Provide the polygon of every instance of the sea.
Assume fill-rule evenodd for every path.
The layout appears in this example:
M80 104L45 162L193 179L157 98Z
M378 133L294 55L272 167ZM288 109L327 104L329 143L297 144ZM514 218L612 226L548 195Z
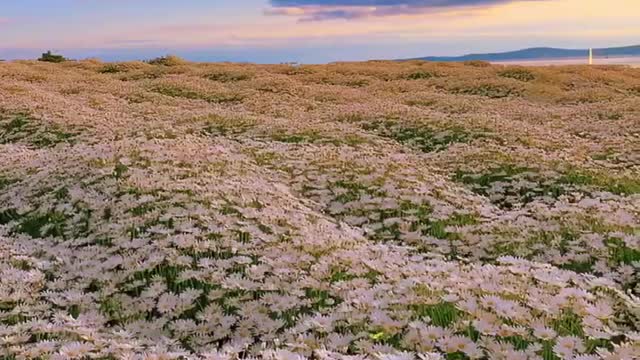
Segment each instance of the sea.
M525 60L503 61L493 62L497 64L514 65L537 66L560 65L579 65L588 64L588 58L570 58L568 59L547 59ZM640 67L640 56L636 56L632 57L619 57L599 58L595 57L593 60L593 65L628 65L634 67Z

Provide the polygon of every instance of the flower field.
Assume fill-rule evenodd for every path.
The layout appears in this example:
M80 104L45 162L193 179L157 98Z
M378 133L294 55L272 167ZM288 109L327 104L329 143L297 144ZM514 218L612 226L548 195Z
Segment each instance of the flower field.
M543 359L547 360L640 359L640 68L613 66L516 67L479 63L374 62L300 66L278 65L171 63L106 63L85 61L60 63L0 62L0 359L377 359L386 360Z

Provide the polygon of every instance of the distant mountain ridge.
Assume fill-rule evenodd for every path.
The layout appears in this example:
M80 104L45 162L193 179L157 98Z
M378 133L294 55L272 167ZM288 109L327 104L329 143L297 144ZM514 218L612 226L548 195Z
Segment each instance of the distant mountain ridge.
M469 54L461 56L433 56L405 59L403 60L419 60L443 62L448 62L478 60L494 62L499 61L524 60L553 59L563 59L587 57L589 49L568 49L545 47L535 47L513 51L496 53L474 54ZM633 46L602 48L593 49L594 57L615 57L640 56L640 45Z

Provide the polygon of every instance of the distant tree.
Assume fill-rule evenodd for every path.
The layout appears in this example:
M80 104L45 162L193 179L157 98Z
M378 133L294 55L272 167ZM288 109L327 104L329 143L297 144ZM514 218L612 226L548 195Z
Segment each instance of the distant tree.
M45 53L43 53L41 57L37 60L40 61L45 62L60 63L66 61L67 59L61 55L53 54L50 50Z
M166 55L166 56L154 58L154 59L149 60L145 61L149 64L153 65L174 66L182 65L187 64L187 61L177 56L173 55Z

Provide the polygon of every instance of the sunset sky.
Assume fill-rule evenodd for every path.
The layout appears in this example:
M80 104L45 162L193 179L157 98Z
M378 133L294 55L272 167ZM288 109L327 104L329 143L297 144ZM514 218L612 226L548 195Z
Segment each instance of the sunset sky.
M48 48L76 58L97 56L109 60L134 59L174 52L191 60L271 62L296 61L312 63L340 60L389 59L433 55L456 55L474 52L504 51L534 46L571 47L602 47L640 44L640 0L322 0L44 0L0 0L0 58L31 58Z

